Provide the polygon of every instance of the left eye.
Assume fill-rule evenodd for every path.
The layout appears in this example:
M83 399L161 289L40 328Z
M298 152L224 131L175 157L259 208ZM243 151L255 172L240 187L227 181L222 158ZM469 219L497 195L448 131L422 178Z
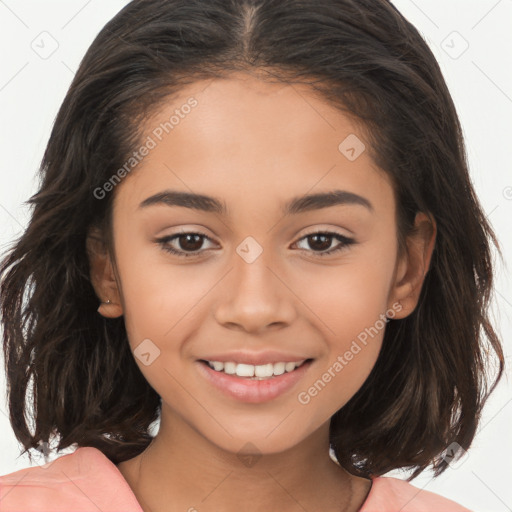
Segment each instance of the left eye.
M199 254L205 240L212 242L211 238L201 233L188 232L186 233L180 233L155 240L161 245L162 249L168 252L181 257L186 257L195 256ZM313 247L313 251L308 251L316 253L320 256L328 255L341 250L356 242L354 240L338 233L318 231L307 235L301 238L296 244L306 241L310 247ZM336 239L339 244L331 248L332 242ZM178 247L171 245L171 242L178 242Z
M311 233L300 239L298 243L303 240L307 242L310 247L317 247L312 251L318 254L318 256L325 256L342 250L350 245L355 243L355 240L340 234L332 232L327 232L319 231L317 232ZM339 241L339 244L330 249L331 245L334 240Z

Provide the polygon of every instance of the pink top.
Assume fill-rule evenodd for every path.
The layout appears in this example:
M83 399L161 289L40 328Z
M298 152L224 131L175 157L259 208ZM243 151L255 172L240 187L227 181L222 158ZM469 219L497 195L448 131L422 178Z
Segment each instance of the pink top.
M0 477L0 512L98 512L143 512L141 507L127 482L116 466L98 449L91 447L80 447L73 453L61 456L50 463L46 467L40 466L29 467ZM399 479L390 477L377 477L372 480L371 491L359 512L471 512L452 501L431 492L419 489L409 483Z

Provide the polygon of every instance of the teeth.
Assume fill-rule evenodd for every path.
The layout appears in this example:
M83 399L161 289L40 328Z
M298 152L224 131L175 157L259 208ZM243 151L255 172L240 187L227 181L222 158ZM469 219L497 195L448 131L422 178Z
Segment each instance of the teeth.
M289 362L285 364L285 371L288 372L293 371L295 368L295 364L293 362Z
M230 374L235 374L236 372L236 364L233 362L227 362L224 364L221 362L217 362L218 365L223 365L224 367L223 369L225 373ZM217 371L221 371L222 369L221 370L217 370Z
M290 372L294 370L305 362L305 360L294 362L286 362L270 363L262 365L254 365L231 362L207 361L208 365L213 369L220 372L222 371L227 374L260 380L284 374L286 372Z
M252 377L254 376L255 368L253 365L243 364L239 364L235 366L237 367L235 372L237 376L244 377Z
M216 361L210 363L212 364L214 370L219 371L225 370L224 369L224 363ZM234 370L234 368L232 369ZM232 372L234 373L234 371Z

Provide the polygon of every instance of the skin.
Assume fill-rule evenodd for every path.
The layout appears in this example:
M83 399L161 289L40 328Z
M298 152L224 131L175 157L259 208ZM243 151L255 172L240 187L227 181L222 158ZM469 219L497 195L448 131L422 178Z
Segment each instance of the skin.
M103 248L99 232L92 229L88 241L92 281L100 301L112 301L99 307L99 313L110 319L123 314L132 351L148 337L161 353L149 366L134 358L148 382L162 398L161 428L144 453L118 466L145 511L240 511L281 510L285 511L358 510L366 498L372 482L348 474L328 457L329 418L357 392L375 364L385 331L381 329L307 405L299 402L296 395L312 386L351 345L358 335L392 309L395 318L404 318L415 309L435 242L435 224L425 213L416 215L417 233L407 239L407 251L399 258L396 230L396 204L389 176L373 164L366 150L351 162L337 147L351 133L365 140L353 123L303 85L272 84L240 72L225 80L197 81L166 102L144 126L147 136L192 96L199 102L115 189L114 221L115 262ZM220 352L243 348L254 351L273 348L315 359L302 380L289 392L262 404L245 403L221 394L198 371L197 360L213 350ZM283 217L280 206L293 197L338 189L346 190L368 199L374 210L355 204L343 204ZM168 189L205 194L224 200L229 211L226 215L161 204L138 208L143 199ZM186 258L167 253L155 239L181 231L207 235L194 244L176 239L168 244L185 252L192 244L199 255ZM351 237L357 242L332 255L317 255L341 244L334 236L323 245L305 237L316 229ZM250 264L240 257L235 249L250 235L264 251ZM248 463L239 456L239 451L257 454L256 462Z

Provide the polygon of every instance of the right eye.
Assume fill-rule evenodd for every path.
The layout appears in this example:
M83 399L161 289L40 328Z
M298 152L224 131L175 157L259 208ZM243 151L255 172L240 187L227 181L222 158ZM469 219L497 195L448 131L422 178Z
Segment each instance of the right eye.
M181 232L174 235L167 236L156 240L160 245L163 250L180 257L188 257L197 255L205 251L199 251L203 244L203 238L211 242L212 240L206 235L202 233L192 232ZM171 245L171 242L177 242L178 247Z

